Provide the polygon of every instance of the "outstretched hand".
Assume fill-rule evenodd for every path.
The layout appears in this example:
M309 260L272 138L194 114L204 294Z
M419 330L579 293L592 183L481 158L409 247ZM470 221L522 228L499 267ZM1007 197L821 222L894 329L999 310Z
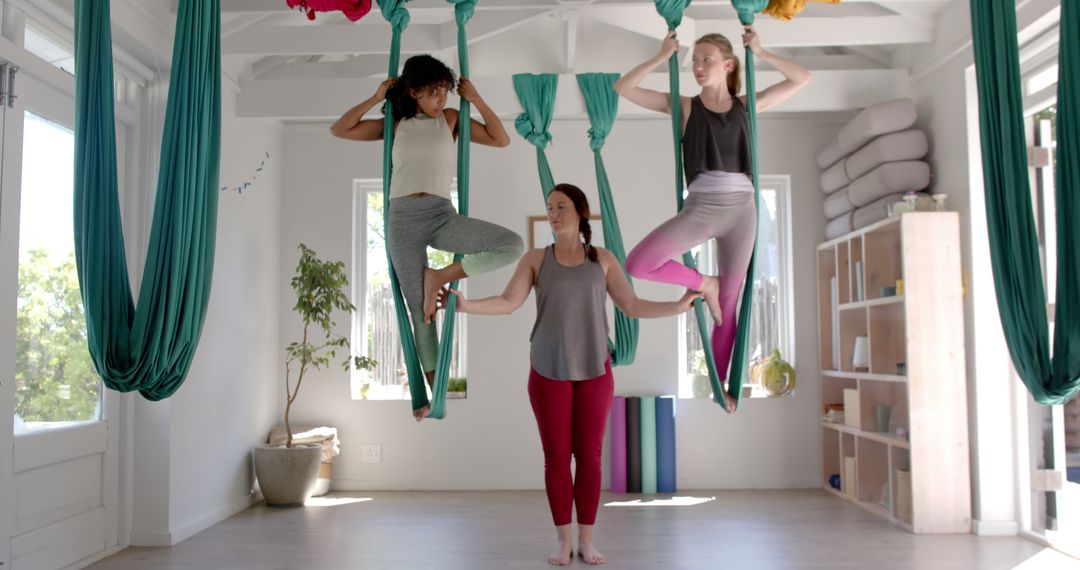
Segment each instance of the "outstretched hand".
M451 294L457 297L457 311L463 313L469 313L468 309L469 301L457 290L444 287L439 290L437 298L437 309L441 310L445 310L449 302Z

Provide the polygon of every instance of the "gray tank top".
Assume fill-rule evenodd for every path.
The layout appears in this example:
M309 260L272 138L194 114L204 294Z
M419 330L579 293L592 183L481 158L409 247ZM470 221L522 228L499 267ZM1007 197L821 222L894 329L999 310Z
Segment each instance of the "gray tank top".
M741 100L735 96L731 109L723 114L708 110L699 97L695 96L691 101L691 109L682 141L683 147L683 164L688 186L701 173L707 171L719 171L751 175L749 130L746 110Z
M606 315L606 280L601 264L587 259L578 266L568 267L558 263L552 246L546 248L535 286L536 294L537 316L530 338L532 367L541 375L549 379L566 380L587 380L603 375L608 357L608 325Z

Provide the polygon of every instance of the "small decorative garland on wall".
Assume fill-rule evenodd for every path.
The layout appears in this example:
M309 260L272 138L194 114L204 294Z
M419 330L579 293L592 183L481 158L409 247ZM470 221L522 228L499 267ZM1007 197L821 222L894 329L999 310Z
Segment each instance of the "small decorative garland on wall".
M270 158L270 153L266 150L265 155L250 177L250 179L234 187L226 186L222 186L220 190L222 192L229 190L235 190L238 194L242 194L244 190L249 189L257 179L260 173L264 170L266 163Z

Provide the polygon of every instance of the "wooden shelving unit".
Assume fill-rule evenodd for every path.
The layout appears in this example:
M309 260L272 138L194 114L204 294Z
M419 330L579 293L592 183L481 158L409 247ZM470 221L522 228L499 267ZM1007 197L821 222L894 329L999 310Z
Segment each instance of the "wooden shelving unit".
M844 424L821 420L824 489L914 533L970 533L971 511L959 224L956 212L918 212L902 214L818 246L817 254L819 345L821 364L821 408L845 403ZM857 338L867 349L856 355ZM840 478L840 491L829 483Z

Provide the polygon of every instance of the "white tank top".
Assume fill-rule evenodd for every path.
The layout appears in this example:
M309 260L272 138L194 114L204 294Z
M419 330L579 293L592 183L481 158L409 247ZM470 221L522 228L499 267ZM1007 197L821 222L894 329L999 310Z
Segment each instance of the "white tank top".
M391 199L423 192L451 199L451 184L456 172L455 140L443 114L435 118L419 113L415 117L401 120L397 127L392 154L393 166L390 193Z

